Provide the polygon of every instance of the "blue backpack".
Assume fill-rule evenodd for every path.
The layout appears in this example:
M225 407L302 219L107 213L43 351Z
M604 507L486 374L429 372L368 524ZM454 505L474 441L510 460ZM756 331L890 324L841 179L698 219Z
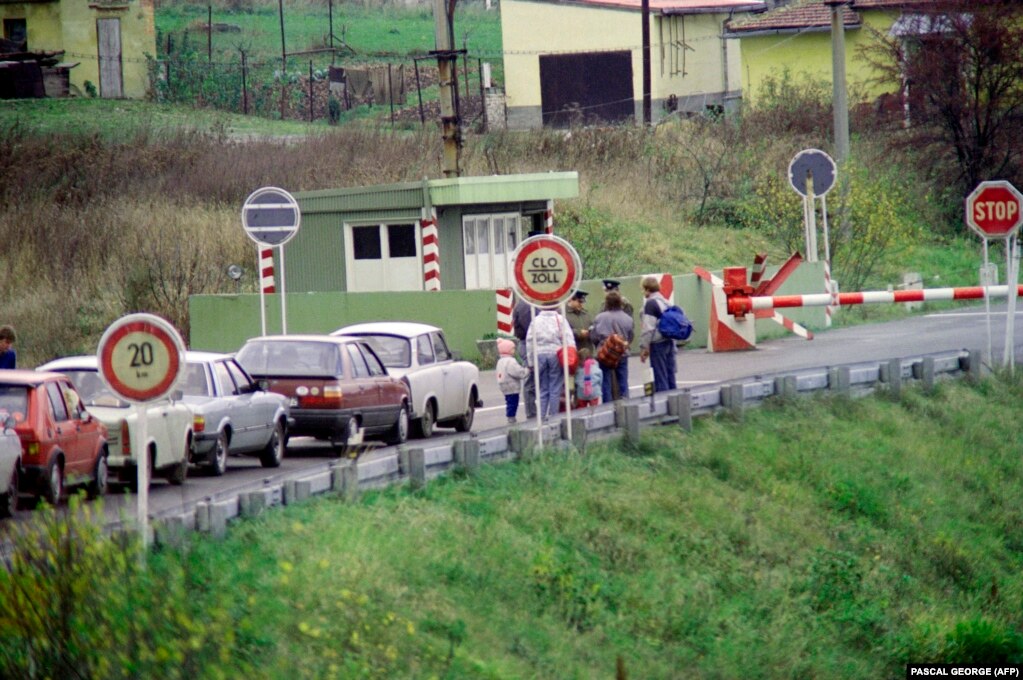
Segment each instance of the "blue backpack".
M664 309L661 316L658 321L657 329L662 336L667 339L685 341L691 336L693 329L692 323L688 319L682 309L676 305L670 305Z

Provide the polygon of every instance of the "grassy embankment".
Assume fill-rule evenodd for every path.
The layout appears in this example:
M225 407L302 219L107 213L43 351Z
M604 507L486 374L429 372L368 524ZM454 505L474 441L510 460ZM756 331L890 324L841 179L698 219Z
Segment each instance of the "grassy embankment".
M17 676L17 654L33 646L59 677L57 631L70 631L80 648L64 652L80 671L104 669L103 676L191 677L344 678L348 677L495 678L634 678L901 678L905 662L1023 662L1023 516L1021 506L1023 432L1017 413L1023 382L995 378L978 385L946 383L931 397L910 389L898 398L820 399L779 402L746 413L741 423L726 417L697 420L692 435L682 437L674 427L647 429L637 450L624 450L614 440L591 447L587 454L553 453L434 481L420 493L401 489L369 493L352 505L327 497L237 523L221 543L193 535L185 549L156 552L143 574L127 549L66 551L17 570L13 582L27 586L17 607L10 601L10 584L0 574L0 612L7 612L0 659ZM40 582L28 578L39 571L50 575Z

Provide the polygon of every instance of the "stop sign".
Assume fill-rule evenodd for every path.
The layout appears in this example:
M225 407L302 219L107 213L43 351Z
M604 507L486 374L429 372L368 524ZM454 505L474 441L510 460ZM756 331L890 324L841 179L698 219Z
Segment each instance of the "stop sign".
M990 239L1006 239L1014 235L1023 223L1023 196L1009 181L984 181L966 198L966 216L967 224L983 237Z

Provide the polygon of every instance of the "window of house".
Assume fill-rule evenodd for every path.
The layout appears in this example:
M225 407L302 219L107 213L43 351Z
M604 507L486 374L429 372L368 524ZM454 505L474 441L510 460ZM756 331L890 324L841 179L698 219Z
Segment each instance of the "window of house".
M3 37L15 43L23 44L23 49L27 49L27 21L23 18L12 18L3 20Z

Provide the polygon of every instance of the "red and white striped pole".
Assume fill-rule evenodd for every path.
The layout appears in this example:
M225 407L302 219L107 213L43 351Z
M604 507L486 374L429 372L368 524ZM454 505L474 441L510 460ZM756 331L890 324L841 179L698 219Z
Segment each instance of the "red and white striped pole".
M509 336L513 336L513 293L512 289L497 289L496 294L496 311L497 331L499 335Z
M781 308L814 307L833 305L838 307L864 304L918 302L983 299L986 291L988 297L995 298L1008 297L1009 285L986 286L913 290L856 292L832 294L828 293L818 294L770 296L752 296L740 294L728 296L728 313L738 318L752 312ZM1023 295L1023 286L1017 286L1017 295Z
M429 215L421 220L421 232L423 251L424 287L425 291L441 291L441 282L439 256L439 236L436 213L431 211Z
M257 249L258 261L258 268L260 279L260 297L261 327L262 335L266 336L266 326L265 295L275 293L273 251L271 247L261 247Z

